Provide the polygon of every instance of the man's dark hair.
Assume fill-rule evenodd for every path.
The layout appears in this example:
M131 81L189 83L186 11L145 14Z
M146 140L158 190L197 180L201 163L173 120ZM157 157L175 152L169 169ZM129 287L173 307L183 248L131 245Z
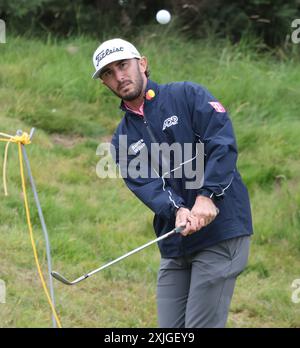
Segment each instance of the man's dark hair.
M145 72L146 77L149 78L150 74L150 70L148 64ZM140 58L136 58L137 62L139 59Z

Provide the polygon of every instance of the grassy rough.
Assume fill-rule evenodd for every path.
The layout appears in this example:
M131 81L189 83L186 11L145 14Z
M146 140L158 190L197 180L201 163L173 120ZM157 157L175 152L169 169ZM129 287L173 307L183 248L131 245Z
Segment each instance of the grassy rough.
M97 144L108 141L122 114L115 97L90 78L92 73L91 56L98 43L85 37L73 38L66 41L49 40L45 42L14 37L0 47L0 131L11 133L20 128L29 131L32 126L37 128L33 143L27 149L50 236L54 268L72 278L96 267L152 239L152 213L130 193L121 180L98 179L95 170L99 158L96 154ZM143 33L135 40L141 51L149 58L152 79L160 83L176 80L192 80L206 86L228 109L233 121L240 153L238 167L250 191L255 231L248 268L238 279L228 322L228 327L300 327L300 305L291 301L293 279L300 278L300 187L299 136L300 64L295 55L279 61L271 53L259 54L247 41L234 46L224 41L207 41L187 42L166 32L158 35ZM155 283L160 256L156 247L151 247L75 287L69 288L55 282L58 311L65 327L156 327ZM51 327L50 312L36 272L27 230L22 199L16 147L10 146L8 172L9 197L2 195L0 214L0 278L6 282L7 292L6 304L0 304L0 327ZM37 246L44 270L46 265L44 244L37 214L31 194L29 194L32 218ZM5 149L0 143L0 154Z

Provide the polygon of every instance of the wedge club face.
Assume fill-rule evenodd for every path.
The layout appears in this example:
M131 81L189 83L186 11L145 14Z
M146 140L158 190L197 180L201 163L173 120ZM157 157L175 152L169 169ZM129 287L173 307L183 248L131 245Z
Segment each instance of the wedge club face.
M56 271L52 271L51 274L55 279L67 285L73 285L73 282L71 282L57 272Z
M51 274L55 279L67 285L72 285L76 284L85 279L89 277L87 274L73 281L72 282L68 280L56 271L52 271Z

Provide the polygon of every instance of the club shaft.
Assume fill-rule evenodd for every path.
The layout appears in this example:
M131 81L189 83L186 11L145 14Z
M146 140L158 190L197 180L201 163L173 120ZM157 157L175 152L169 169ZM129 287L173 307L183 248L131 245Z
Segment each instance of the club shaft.
M171 236L172 235L182 232L184 230L185 226L180 226L176 228L175 228L169 232L135 249L104 265L90 272L85 274L78 278L73 281L70 281L63 276L57 272L54 271L51 273L53 277L65 284L68 285L74 285L89 277L98 272L134 254L146 248L151 245Z
M159 241L168 237L177 232L174 230L173 230L160 237L145 244L131 251L108 263L93 271L87 274L90 276L122 260L132 255L133 254L138 252L142 250L155 243L159 242Z
M176 233L175 229L171 231L158 238L147 243L133 250L106 264L97 269L94 270L78 278L71 283L77 283L82 280L93 275L94 274L118 262L132 255L133 254L138 252L146 248L151 245L160 241Z

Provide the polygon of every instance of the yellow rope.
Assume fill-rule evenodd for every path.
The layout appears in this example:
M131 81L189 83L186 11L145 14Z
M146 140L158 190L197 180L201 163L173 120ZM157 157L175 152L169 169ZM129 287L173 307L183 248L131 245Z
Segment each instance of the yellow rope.
M6 137L4 138L0 138L0 141L5 142L7 143L5 149L4 159L3 166L3 182L4 192L5 196L8 196L7 185L6 173L8 152L8 148L10 143L21 143L24 145L30 144L31 143L29 135L25 132L21 133L23 134L19 136L18 135L14 136L4 133L0 132L0 136Z
M58 326L60 328L62 327L55 308L53 304L46 285L41 269L36 248L33 233L28 202L26 190L26 186L23 165L23 160L22 149L21 144L30 144L30 138L28 134L24 132L21 136L11 136L4 133L0 133L0 135L9 138L7 139L0 139L0 141L5 141L9 143L12 142L18 144L19 156L20 170L24 200L27 221L30 237L31 243L38 272L45 293L49 304ZM5 171L6 169L7 153L8 145L6 147L5 160L5 170L3 171L6 177ZM5 183L5 191L7 194L6 181Z
M13 136L5 133L0 132L0 136L8 137L9 138L13 138Z

